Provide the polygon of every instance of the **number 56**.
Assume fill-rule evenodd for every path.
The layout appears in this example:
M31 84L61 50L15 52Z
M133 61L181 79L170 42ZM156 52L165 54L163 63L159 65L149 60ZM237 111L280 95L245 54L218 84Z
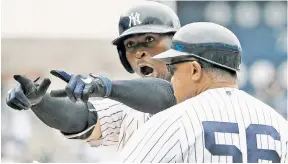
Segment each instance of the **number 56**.
M236 146L232 145L216 144L215 139L215 132L230 133L234 133L239 134L239 129L237 123L220 122L210 121L202 122L204 130L205 142L205 147L212 155L227 156L233 156L233 163L238 163L243 162L242 157L242 153ZM280 163L280 158L278 154L275 150L259 149L257 147L257 141L256 134L265 134L271 136L275 140L280 140L280 136L276 129L271 126L266 125L254 124L250 124L246 130L247 155L248 159L246 160L250 163L257 163L258 159L269 160L276 163Z

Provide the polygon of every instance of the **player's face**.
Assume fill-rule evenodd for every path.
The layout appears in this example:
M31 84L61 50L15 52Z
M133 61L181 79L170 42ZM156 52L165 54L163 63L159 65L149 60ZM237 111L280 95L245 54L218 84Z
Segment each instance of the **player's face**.
M201 66L194 60L189 60L182 62L168 66L169 70L170 71L172 76L171 81L172 84L174 89L174 94L177 99L177 103L180 103L188 99L197 95L198 93L199 84L201 81L201 73L202 75Z
M166 64L162 61L152 59L152 57L169 49L170 47L171 41L171 37L167 35L154 34L150 33L148 34L136 35L126 39L124 42L124 47L125 45L127 59L129 62L132 68L136 73L142 77L153 77L160 78L168 80L170 80L170 75L167 69Z

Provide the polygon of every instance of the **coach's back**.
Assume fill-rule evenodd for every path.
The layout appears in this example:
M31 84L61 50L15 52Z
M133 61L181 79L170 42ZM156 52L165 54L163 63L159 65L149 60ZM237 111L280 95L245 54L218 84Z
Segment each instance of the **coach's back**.
M288 139L287 132L287 121L272 108L244 92L234 88L220 88L216 89L211 89L181 104L178 108L182 108L186 113L182 113L184 124L183 130L186 130L188 136L196 136L194 142L189 140L188 145L193 147L195 145L195 151L188 151L187 162L252 162L252 163L273 161L274 162L284 162L285 157L287 161L287 143ZM193 124L189 124L190 120Z
M192 162L219 163L234 162L238 163L243 162L247 163L266 162L288 162L287 145L288 138L287 129L287 121L272 108L244 92L234 88L218 88L216 89L210 89L173 107L154 116L147 122L146 127L143 131L138 131L129 144L135 146L125 150L123 153L125 157L124 162Z

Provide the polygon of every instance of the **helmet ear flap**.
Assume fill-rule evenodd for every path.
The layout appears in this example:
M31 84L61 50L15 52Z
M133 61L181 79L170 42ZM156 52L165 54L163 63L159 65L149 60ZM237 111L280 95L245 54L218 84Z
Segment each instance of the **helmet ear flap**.
M117 45L117 49L119 56L121 62L125 69L130 73L134 73L134 71L128 61L126 56L126 52L125 48L123 44L119 45Z

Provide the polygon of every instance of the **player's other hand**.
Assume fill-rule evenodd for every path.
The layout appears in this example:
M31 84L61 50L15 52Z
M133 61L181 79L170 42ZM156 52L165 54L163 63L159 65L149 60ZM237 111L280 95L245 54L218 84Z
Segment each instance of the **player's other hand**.
M51 83L50 79L46 78L39 84L35 83L40 79L38 78L34 81L32 81L26 77L22 75L14 75L14 79L20 83L17 85L9 91L6 100L7 105L12 108L18 110L26 110L30 108L30 107L39 103L42 99Z
M107 97L110 95L111 91L111 81L107 78L100 76L92 74L88 74L90 75L90 77L86 77L82 75L73 75L68 73L64 71L57 70L53 70L49 72L55 76L61 79L67 83L65 89L59 90L53 90L50 92L50 96L55 97L67 97L74 102L78 100L85 102L87 102L90 96L91 97Z

